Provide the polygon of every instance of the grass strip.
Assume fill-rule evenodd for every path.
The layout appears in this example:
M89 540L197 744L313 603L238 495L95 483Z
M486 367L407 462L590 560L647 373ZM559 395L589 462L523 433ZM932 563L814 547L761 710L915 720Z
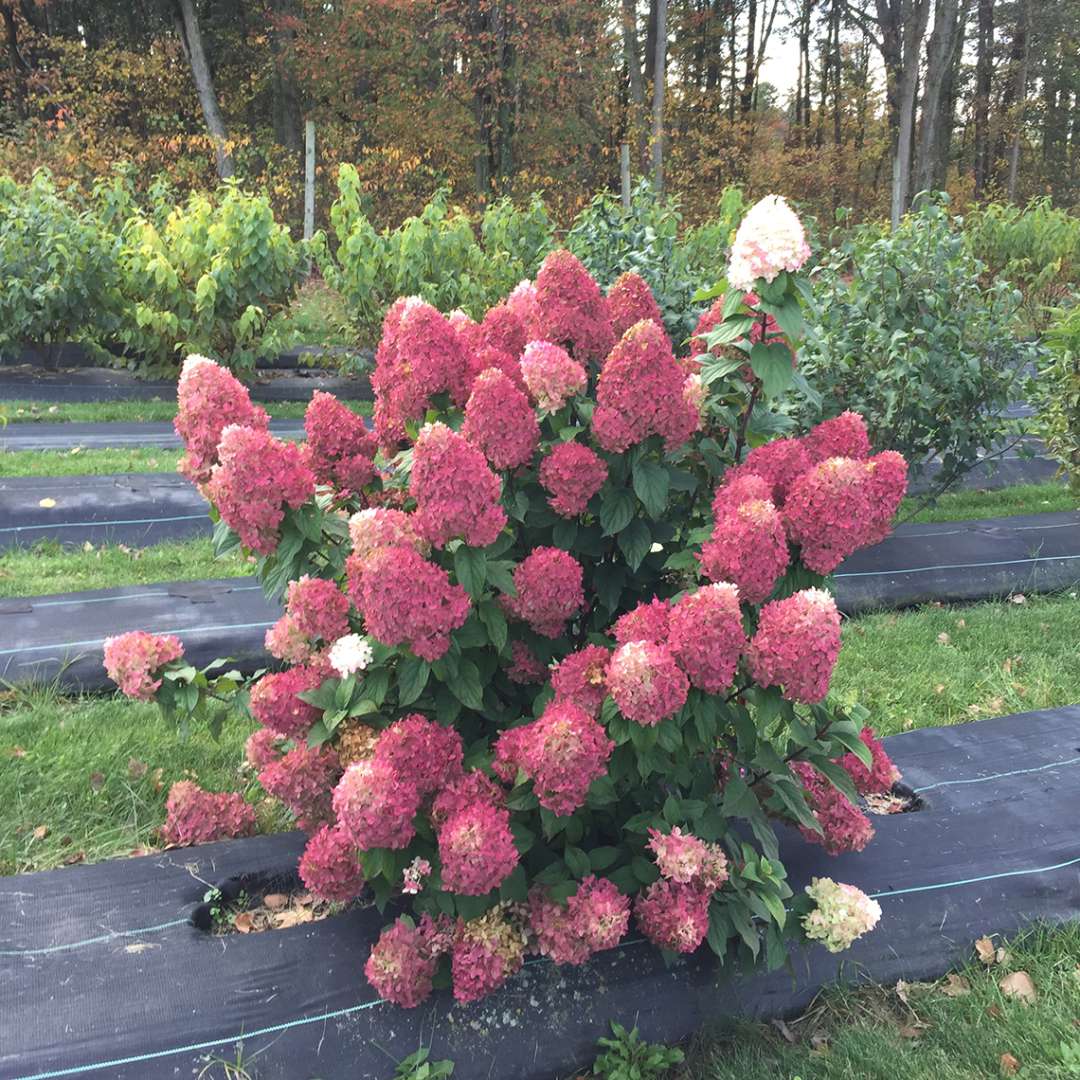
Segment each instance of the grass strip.
M970 520L1076 510L1080 505L1080 501L1064 484L1049 483L1018 485L998 490L966 490L940 496L932 505L924 506L920 497L910 497L904 500L898 515L898 520L922 523Z
M54 451L23 450L19 451L0 451L0 478L27 476L47 477L150 472L175 472L181 456L181 450L155 447L112 449L84 449L76 446L70 450ZM0 441L4 434L0 430Z
M0 418L4 418L9 425L38 422L150 422L171 421L176 413L176 401L154 398L149 400L137 401L124 400L99 402L53 403L22 400L0 401ZM260 404L273 419L303 419L307 406L307 402L265 402ZM342 403L362 415L371 415L373 402L342 399Z

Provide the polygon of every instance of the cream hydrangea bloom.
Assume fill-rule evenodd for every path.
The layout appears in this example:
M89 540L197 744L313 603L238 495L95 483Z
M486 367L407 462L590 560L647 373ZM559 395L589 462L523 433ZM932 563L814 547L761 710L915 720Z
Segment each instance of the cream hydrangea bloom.
M802 919L802 923L808 939L820 941L831 952L840 952L847 948L859 937L872 930L880 919L881 913L880 905L855 886L836 882L832 879L814 877L805 891L818 905Z
M343 678L366 669L373 659L373 651L368 642L359 634L348 634L338 639L330 648L328 657L331 667Z
M737 231L732 247L727 279L732 288L745 292L751 291L756 281L761 278L770 283L782 271L794 272L800 268L810 254L803 227L798 217L781 196L768 195L755 204L745 216Z

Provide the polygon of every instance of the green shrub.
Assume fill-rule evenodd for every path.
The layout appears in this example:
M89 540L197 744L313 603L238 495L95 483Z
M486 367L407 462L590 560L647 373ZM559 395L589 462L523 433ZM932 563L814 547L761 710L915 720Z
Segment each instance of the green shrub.
M461 308L476 318L521 280L533 273L552 243L552 227L542 200L536 195L525 210L516 209L508 200L501 200L488 208L477 230L467 213L450 205L448 190L440 189L418 215L408 218L397 229L377 231L364 212L359 178L353 165L343 164L339 171L339 195L331 209L331 225L337 245L332 255L326 236L319 235L315 252L327 282L343 294L355 308L357 320L371 336L377 336L383 313L396 296L418 295L443 310Z
M124 224L120 257L120 286L125 307L118 337L144 364L171 371L186 352L206 353L235 368L251 367L261 351L261 336L274 311L285 302L301 269L301 248L291 238L288 228L276 223L267 197L245 194L234 182L225 184L216 200L198 193L170 212L162 225L151 218L139 212Z
M303 346L332 350L353 348L359 344L360 337L351 306L342 295L316 276L299 285L290 304L271 319L262 338L262 347L265 354L270 355ZM312 351L303 355L313 363L320 358L320 352Z
M628 1032L621 1024L611 1021L612 1037L599 1039L597 1044L605 1050L597 1059L593 1068L593 1075L608 1080L657 1080L669 1074L670 1070L684 1060L683 1050L661 1044L651 1044L642 1040L636 1027Z
M974 257L948 214L944 200L927 200L890 232L873 225L856 229L848 240L823 259L815 274L807 338L799 360L804 374L821 399L804 403L801 419L809 424L851 408L865 417L874 445L900 451L918 474L933 456L940 456L942 469L936 482L943 488L973 466L981 453L1014 433L1017 425L1001 416L1002 408L1018 396L1022 364L1033 356L1034 348L1017 343L1013 336L1020 293L1004 281L982 284L984 266Z
M115 327L120 303L116 288L117 240L90 211L81 210L56 190L49 172L40 169L28 185L21 187L7 177L0 181L0 263L3 267L4 285L0 292L0 351L27 345L52 347L68 341L79 342L98 352Z
M1048 306L1060 303L1075 284L1080 267L1080 217L1067 211L1053 207L1048 197L1032 200L1025 208L1010 204L992 204L968 214L963 222L965 235L973 254L984 263L990 279L1004 278L1019 287L1024 297L1023 314L1028 327L1036 331L1043 331L1052 315Z
M1038 428L1046 443L1049 453L1061 462L1063 471L1068 477L1071 490L1080 495L1080 296L1078 302L1066 309L1060 309L1046 336L1046 342L1049 350L1047 362L1041 367L1031 389L1029 399L1039 410Z

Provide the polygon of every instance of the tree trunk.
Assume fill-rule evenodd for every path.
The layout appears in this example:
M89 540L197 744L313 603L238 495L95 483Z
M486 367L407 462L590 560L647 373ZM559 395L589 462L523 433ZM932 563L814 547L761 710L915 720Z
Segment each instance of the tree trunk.
M269 42L273 62L272 83L272 119L275 138L278 143L288 149L298 153L303 149L303 118L295 69L291 53L296 33L281 23L281 17L293 14L291 0L270 0L270 15Z
M31 68L22 55L19 43L17 23L10 3L0 3L5 29L10 66L12 74L16 112L20 118L26 119L26 84Z
M953 116L944 114L943 106L949 95L950 76L958 54L956 45L959 35L958 0L936 0L934 22L927 49L925 89L922 98L922 114L915 174L917 189L927 191L940 187L944 179L936 156L940 145L939 133L942 128L951 129Z
M744 116L750 112L753 104L753 92L756 75L755 63L756 53L756 30L757 0L748 0L747 8L748 14L748 20L743 81L740 97L740 111Z
M221 115L197 17L192 0L176 0L182 22L183 38L195 85L208 131L214 141L218 175L223 180L233 175L233 163L227 147L227 132Z
M990 173L989 110L992 85L993 37L994 14L993 9L993 0L978 0L977 50L974 107L974 194L977 199L985 193Z
M1013 55L1016 60L1014 74L1011 123L1013 129L1009 155L1007 186L1007 197L1010 202L1015 201L1017 178L1027 92L1027 79L1030 51L1029 0L1019 0L1016 33L1014 44Z
M840 147L842 140L841 84L840 16L841 9L840 0L832 0L830 12L830 19L832 67L831 79L833 117L833 141L834 147Z
M647 153L647 141L644 85L640 63L636 8L636 0L622 0L621 9L624 59L627 68L630 96L629 134L636 144L636 160L639 168L645 168Z
M663 170L664 114L664 105L666 81L667 27L667 0L658 0L657 5L656 34L652 112L652 146L653 188L658 195L662 193L664 180Z

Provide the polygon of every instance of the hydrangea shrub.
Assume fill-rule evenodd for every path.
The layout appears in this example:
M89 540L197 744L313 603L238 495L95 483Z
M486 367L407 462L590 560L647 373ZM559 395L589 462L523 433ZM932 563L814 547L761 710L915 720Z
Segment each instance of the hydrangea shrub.
M267 649L287 667L262 676L250 690L250 711L260 725L246 751L266 790L289 806L311 838L299 869L306 886L334 901L369 892L394 917L366 960L366 976L382 997L410 1008L447 977L461 1003L498 989L532 952L577 965L637 929L668 954L737 949L778 965L791 939L843 947L874 925L878 909L855 889L823 879L795 898L779 855L777 827L784 822L830 853L862 849L874 834L858 796L890 789L898 774L858 709L844 711L826 697L840 646L840 620L826 577L852 551L883 538L907 484L900 455L872 450L862 419L849 413L796 437L775 404L795 379L793 346L801 325L797 270L807 252L798 218L775 199L748 217L735 240L735 269L747 291L721 286L690 348L669 341L644 282L623 276L606 297L574 257L561 250L478 323L411 297L387 310L375 368L374 434L321 397L311 403L304 448L278 444L235 386L204 361L189 361L177 430L192 433L188 467L216 504L218 546L251 550L269 593L286 596L285 615L267 634ZM155 651L140 645L117 670L142 694L162 679ZM219 683L185 668L189 698L173 706L208 709ZM183 665L163 651L165 675ZM252 420L217 427L217 416Z

